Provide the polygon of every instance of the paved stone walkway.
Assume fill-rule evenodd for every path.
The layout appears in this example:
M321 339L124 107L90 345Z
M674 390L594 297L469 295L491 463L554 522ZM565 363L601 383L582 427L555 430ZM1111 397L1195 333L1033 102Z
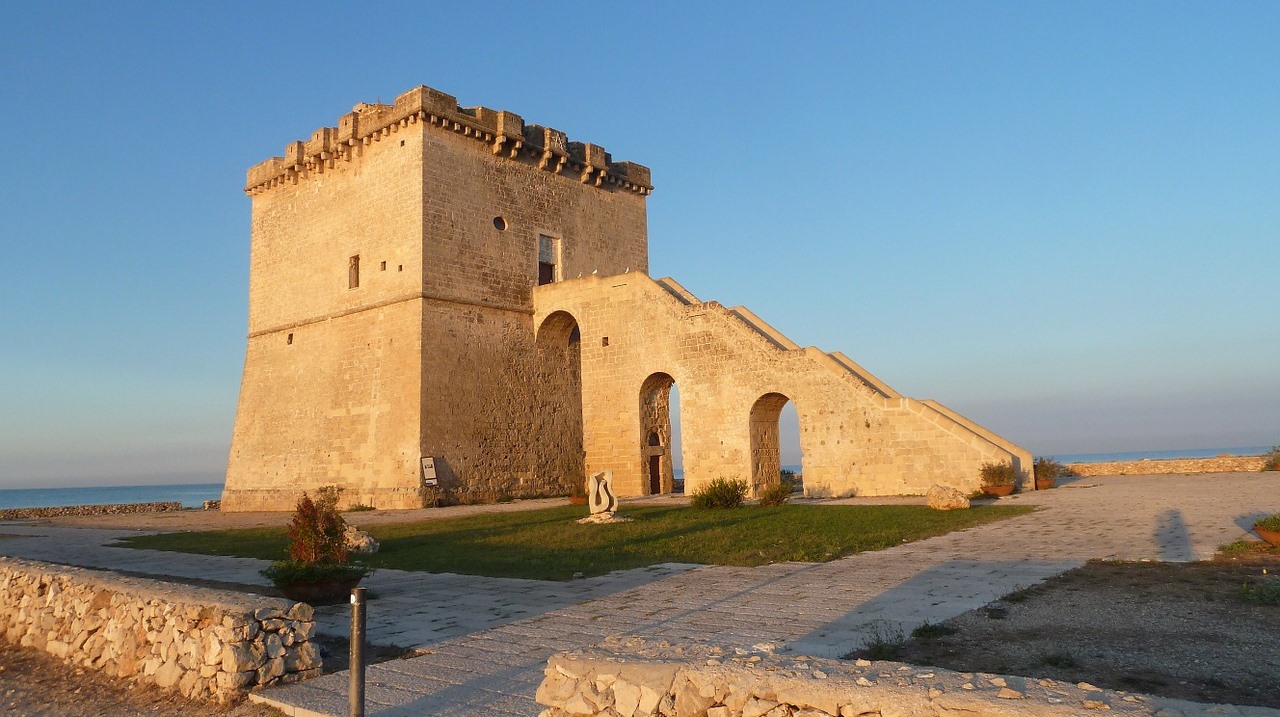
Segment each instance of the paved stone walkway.
M1254 518L1280 510L1280 492L1273 474L1214 474L1193 476L1135 476L1082 479L1061 488L1004 499L1042 506L1031 515L823 564L780 564L757 568L667 565L565 583L380 571L369 583L379 596L369 607L370 641L429 650L424 656L369 667L367 694L370 715L537 715L533 696L547 658L556 651L592 647L611 635L670 641L673 651L696 644L735 648L765 643L800 654L835 657L862 646L869 637L906 634L924 621L939 622L1095 558L1184 561L1210 558L1218 546L1244 537ZM57 529L6 524L0 533L49 536L0 539L0 553L89 566L259 584L262 562L102 547L124 531ZM347 674L341 673L263 693L289 715L345 715ZM345 635L345 607L322 611L322 630Z

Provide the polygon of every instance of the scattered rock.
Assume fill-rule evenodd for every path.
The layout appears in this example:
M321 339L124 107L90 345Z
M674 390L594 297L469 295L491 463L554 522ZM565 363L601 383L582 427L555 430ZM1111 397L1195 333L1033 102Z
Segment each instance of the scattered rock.
M927 504L931 509L946 511L960 509L967 509L971 507L970 500L961 492L954 488L938 485L933 485L926 494Z

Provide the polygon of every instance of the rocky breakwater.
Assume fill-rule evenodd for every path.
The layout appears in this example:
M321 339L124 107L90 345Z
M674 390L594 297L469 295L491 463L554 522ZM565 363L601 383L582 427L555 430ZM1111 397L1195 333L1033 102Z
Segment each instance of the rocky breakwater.
M1160 717L1187 717L1217 714L1241 714L1235 711L1212 711L1216 707L1104 690L1085 683L1070 684L1047 679L954 672L890 662L842 661L775 655L767 650L710 651L706 654L651 646L621 650L607 648L591 653L563 653L551 657L535 699L546 707L540 717L881 717L937 717L957 715L1066 717L1100 713Z
M175 501L158 502L68 506L0 509L0 520L18 520L72 516L113 515L122 514L182 511L182 503Z
M1072 463L1067 466L1076 476L1142 475L1187 474L1229 472L1256 472L1262 469L1265 459L1261 456L1224 456L1212 458L1148 459L1133 461L1093 463Z
M0 558L0 631L8 642L43 650L67 661L132 681L143 681L177 691L189 698L223 701L260 686L296 681L320 675L321 664L311 606L278 599L121 576L110 573L9 558Z

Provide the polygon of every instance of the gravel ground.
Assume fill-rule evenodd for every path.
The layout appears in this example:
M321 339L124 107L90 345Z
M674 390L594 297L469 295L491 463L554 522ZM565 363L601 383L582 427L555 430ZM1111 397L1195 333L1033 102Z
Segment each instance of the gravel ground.
M0 714L15 717L282 717L282 712L246 701L225 706L188 701L174 693L143 685L131 685L90 670L76 668L41 651L0 643Z
M915 637L897 645L892 635L870 650L875 657L966 672L985 672L1049 678L1070 682L1085 681L1105 688L1153 694L1194 701L1280 707L1280 605L1251 603L1242 598L1242 586L1280 581L1280 550L1255 550L1246 556L1198 563L1135 563L1095 562L933 627L933 638L918 630ZM868 649L849 657L866 657Z

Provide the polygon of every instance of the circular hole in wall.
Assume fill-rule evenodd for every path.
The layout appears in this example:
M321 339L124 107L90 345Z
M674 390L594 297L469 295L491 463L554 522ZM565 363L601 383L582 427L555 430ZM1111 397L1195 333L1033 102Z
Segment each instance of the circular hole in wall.
M505 231L508 226L507 222L504 218L500 216L496 216L493 220L493 224L496 229L500 231Z

